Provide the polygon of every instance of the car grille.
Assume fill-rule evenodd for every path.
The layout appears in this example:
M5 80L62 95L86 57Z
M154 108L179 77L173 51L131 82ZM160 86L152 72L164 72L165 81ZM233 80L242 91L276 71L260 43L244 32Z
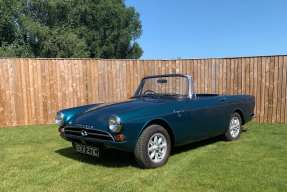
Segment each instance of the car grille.
M85 138L89 138L103 140L110 141L114 141L114 140L111 135L103 131L101 131L93 129L89 129L74 127L67 127L63 130L65 130L65 134L77 136ZM82 135L82 131L86 131L87 133L87 135L85 136Z

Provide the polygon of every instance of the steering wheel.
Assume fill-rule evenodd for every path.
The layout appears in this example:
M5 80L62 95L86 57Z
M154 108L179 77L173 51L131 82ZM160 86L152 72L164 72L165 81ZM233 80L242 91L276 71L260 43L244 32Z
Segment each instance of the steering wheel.
M156 94L154 91L150 90L146 90L143 94L147 93L145 92L150 92L154 94Z

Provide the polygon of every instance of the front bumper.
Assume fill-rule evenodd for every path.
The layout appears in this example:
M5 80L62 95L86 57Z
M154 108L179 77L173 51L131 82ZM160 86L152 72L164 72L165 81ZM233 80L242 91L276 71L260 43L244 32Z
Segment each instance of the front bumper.
M134 151L136 144L136 140L132 140L120 142L111 141L96 139L87 138L79 136L64 134L65 133L61 133L60 136L64 139L71 142L76 143L85 144L83 145L93 146L104 149L115 149L128 152Z

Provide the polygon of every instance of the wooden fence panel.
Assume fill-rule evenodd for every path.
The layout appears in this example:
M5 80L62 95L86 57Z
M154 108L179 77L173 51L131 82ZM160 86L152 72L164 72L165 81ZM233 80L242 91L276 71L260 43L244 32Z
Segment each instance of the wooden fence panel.
M0 58L0 127L25 125L46 124L50 124L54 123L54 115L59 110L72 107L94 103L105 102L114 102L130 98L134 93L142 78L147 75L170 74L181 73L193 76L196 90L199 93L240 94L253 94L256 98L256 106L254 112L258 117L253 121L262 122L287 123L287 55L281 55L279 56L247 57L243 58L199 59L175 60L109 60L87 59L14 59ZM180 89L180 85L184 81L174 81L167 85L166 90L177 90L183 93L185 89ZM159 88L155 86L155 91Z

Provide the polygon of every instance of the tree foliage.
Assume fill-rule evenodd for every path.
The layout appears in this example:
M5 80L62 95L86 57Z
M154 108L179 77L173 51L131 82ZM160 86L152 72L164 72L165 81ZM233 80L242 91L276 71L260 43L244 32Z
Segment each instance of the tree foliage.
M124 0L0 0L0 57L31 57L54 58L60 57L63 58L106 58L133 59L140 58L143 53L142 49L136 41L142 35L142 27L140 19L139 21L140 14L136 11L134 7L126 7Z

